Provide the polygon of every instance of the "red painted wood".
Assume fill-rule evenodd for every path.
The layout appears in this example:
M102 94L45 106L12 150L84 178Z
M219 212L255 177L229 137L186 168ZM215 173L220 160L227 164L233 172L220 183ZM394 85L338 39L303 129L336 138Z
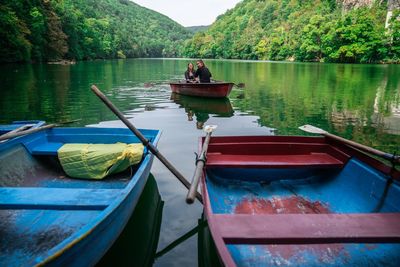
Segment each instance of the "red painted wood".
M220 152L224 154L245 155L255 155L264 154L275 155L298 154L302 154L314 152L324 152L328 150L329 145L316 143L317 144L312 144L281 142L251 142L235 143L226 143L210 144L208 151L210 153L216 152Z
M192 96L208 97L213 98L218 98L227 97L231 91L234 83L222 83L216 82L218 83L170 83L170 86L173 93L175 93Z
M334 243L400 243L400 214L396 213L371 213L369 214L293 214L255 215L248 215L238 214L234 215L226 214L215 214L208 220L213 220L215 225L217 225L221 236L227 244L311 244Z
M257 142L261 145L264 143L282 143L282 149L296 143L306 146L309 144L315 147L327 145L325 152L330 155L345 163L350 157L355 156L362 161L372 166L378 170L388 175L392 176L395 180L400 180L400 170L392 170L391 166L375 159L351 147L336 142L324 137L285 136L227 136L225 137L214 137L211 139L209 152L214 153L219 152L223 154L226 153L225 150L236 151L231 153L244 155L249 154L245 144L250 144L250 147L257 147ZM265 154L271 154L274 146L263 148ZM299 154L298 148L302 147L300 145L296 148L289 149L290 154ZM279 154L284 154L280 150L279 146L275 146L274 153ZM313 152L317 152L319 151L314 149ZM287 142L287 146L283 144ZM232 148L236 146L235 150Z
M356 157L360 160L366 163L376 169L386 174L391 176L394 179L400 181L400 170L392 168L391 164L389 162L385 164L380 160L378 160L361 151L332 139L326 138L328 143L332 146L346 154L351 155Z
M315 153L303 155L234 155L216 154L208 153L207 158L207 167L241 167L250 168L254 167L263 168L286 168L301 167L310 168L314 167L323 168L341 168L344 164L343 162L325 153Z
M316 136L318 137L304 136L275 136L271 135L269 136L264 136L213 136L210 143L234 143L253 142L251 143L258 142L276 142L299 143L316 143L325 144L327 143L324 137Z
M214 219L214 215L212 210L210 201L208 191L206 184L206 173L204 168L203 171L203 175L201 179L202 184L201 188L203 199L204 213L208 221L208 225L211 232L216 247L218 251L218 255L222 263L226 266L236 266L231 254L228 250L219 230L218 229L219 227ZM202 142L199 143L202 144Z

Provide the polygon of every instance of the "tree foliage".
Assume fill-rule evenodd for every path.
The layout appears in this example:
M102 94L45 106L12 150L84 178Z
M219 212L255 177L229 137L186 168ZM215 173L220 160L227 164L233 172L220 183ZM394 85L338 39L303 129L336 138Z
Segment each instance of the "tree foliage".
M182 46L183 41L192 35L188 30L165 16L140 6L128 0L22 0L0 2L0 61L52 61L66 58L77 60L104 58L150 57L172 57L177 56Z
M392 17L389 29L385 29L385 23L387 8L386 1L377 1L371 6L366 6L344 11L339 1L331 0L304 1L298 0L244 0L233 9L218 17L216 21L207 31L195 34L193 38L186 41L183 50L183 55L191 57L229 58L276 60L317 61L363 63L386 61L399 61L400 56L399 51L399 11L395 12Z
M23 21L20 21L14 11L8 7L0 5L0 60L3 61L14 61L12 60L22 61L26 60L30 58L31 44L27 38L30 33L29 29Z

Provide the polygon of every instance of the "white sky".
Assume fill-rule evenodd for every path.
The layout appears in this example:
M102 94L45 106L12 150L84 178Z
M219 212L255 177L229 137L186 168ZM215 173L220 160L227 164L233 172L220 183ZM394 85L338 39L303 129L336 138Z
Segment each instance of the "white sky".
M169 17L183 26L191 26L210 25L215 21L216 17L224 13L228 9L234 8L233 7L242 0L130 0L136 3L147 8L154 10Z

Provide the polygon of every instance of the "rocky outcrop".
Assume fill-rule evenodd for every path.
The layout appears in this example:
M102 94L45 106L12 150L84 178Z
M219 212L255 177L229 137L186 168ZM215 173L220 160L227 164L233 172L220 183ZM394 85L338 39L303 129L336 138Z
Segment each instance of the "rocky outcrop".
M366 6L371 7L375 0L338 0L337 2L342 5L343 11L347 11L353 9Z
M392 11L396 9L400 9L400 0L388 0L388 10L391 10Z
M400 0L389 0L385 1L381 0L336 0L337 4L342 6L343 10L346 11L352 9L366 6L371 7L374 3L378 1L379 3L380 4L384 4L382 3L387 2L388 10L392 11L396 9L400 9Z
M388 9L386 19L385 26L386 30L389 26L389 22L392 17L393 13L393 10L400 9L400 0L388 0Z
M337 4L342 6L342 12L345 13L349 10L367 6L370 7L377 1L379 1L379 4L383 4L384 0L337 0ZM385 28L388 28L390 19L391 19L393 12L393 10L400 9L400 0L387 0L387 12L386 19Z

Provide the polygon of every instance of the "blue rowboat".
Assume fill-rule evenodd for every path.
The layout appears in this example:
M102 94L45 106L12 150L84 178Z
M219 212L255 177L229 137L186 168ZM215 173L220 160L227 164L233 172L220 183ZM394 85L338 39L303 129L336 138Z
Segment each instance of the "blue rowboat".
M390 164L384 163L345 144L326 137L250 136L239 137L212 137L207 152L207 163L202 180L202 192L205 216L221 262L227 266L400 266L400 171Z
M25 121L14 121L10 124L4 124L0 125L0 136L7 133L11 131L14 131L21 128L22 126L26 131L26 129L30 129L37 128L45 124L45 121L35 120L29 120Z
M16 138L0 145L0 231L1 235L0 250L0 266L28 266L37 265L64 266L92 266L103 256L120 234L132 213L147 180L154 156L145 149L142 161L131 169L102 180L71 179L65 175L57 158L57 150L65 143L100 143L104 144L120 142L129 143L139 143L139 139L127 129L117 128L53 128ZM156 147L160 134L159 130L139 130Z

